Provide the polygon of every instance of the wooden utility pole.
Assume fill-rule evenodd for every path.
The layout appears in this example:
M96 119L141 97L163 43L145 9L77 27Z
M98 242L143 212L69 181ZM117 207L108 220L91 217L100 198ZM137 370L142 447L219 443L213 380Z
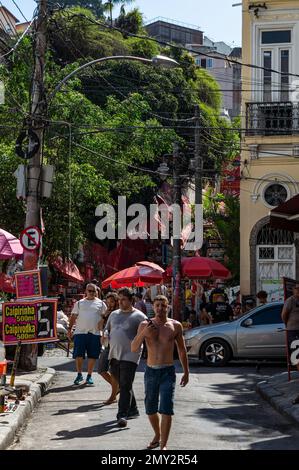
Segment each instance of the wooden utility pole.
M45 119L47 114L44 83L45 73L45 66L47 46L47 0L39 0L38 10L38 16L34 24L34 58L35 56L32 84L29 123L29 141L28 154L34 146L36 150L33 156L29 159L27 177L28 177L28 186L26 200L26 215L25 228L32 226L41 227L41 213L40 196L42 180L42 154L45 124ZM20 367L24 370L35 370L37 366L37 355L38 345L22 345L20 360ZM39 250L30 251L24 250L24 271L38 268ZM40 144L36 147L36 141Z

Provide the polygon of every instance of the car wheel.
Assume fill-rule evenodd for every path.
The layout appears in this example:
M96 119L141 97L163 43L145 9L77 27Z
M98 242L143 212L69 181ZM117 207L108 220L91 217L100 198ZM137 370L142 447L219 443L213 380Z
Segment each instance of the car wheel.
M209 366L218 367L224 366L230 360L231 356L231 351L229 345L224 340L215 338L216 339L211 339L205 342L202 347L200 356L204 363Z

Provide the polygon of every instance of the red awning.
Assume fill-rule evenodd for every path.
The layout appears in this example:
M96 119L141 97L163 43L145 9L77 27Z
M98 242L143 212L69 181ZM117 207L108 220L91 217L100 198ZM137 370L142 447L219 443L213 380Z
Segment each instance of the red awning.
M292 198L276 207L270 211L270 226L274 228L287 230L295 232L299 232L299 195L297 195Z
M57 257L56 259L50 262L50 263L56 270L60 272L62 276L74 282L84 283L84 279L75 263L71 260L70 259L63 261L62 257Z

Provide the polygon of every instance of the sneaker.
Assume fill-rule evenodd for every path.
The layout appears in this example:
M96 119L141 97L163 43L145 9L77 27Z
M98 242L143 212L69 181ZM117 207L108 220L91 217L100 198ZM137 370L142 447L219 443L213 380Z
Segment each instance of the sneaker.
M127 426L127 420L124 418L119 418L117 422L118 426L123 428Z
M74 382L74 385L80 385L81 382L82 384L83 380L84 382L83 375L80 373L79 372Z
M89 375L87 375L85 383L87 385L94 385L94 383L92 377Z

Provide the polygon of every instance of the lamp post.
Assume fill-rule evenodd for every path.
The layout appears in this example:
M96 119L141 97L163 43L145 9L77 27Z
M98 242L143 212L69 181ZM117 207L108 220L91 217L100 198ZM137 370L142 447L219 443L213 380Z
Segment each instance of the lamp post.
M134 56L119 55L117 56L109 56L95 59L82 65L73 71L65 77L62 81L58 83L53 91L48 98L50 102L55 95L67 81L84 69L97 64L108 61L119 60L138 61L150 65L156 66L160 66L164 68L173 68L179 66L178 62L171 58L161 55L154 56L152 59L147 59L142 57Z
M173 249L172 272L172 285L173 289L172 302L172 308L173 318L178 321L182 321L182 309L183 305L182 298L181 271L181 239L178 233L173 233ZM182 202L182 190L178 164L179 151L179 147L176 141L173 146L173 175L174 197L174 202L177 207L181 208ZM169 169L166 163L164 162L159 166L158 171L162 180L166 179Z

